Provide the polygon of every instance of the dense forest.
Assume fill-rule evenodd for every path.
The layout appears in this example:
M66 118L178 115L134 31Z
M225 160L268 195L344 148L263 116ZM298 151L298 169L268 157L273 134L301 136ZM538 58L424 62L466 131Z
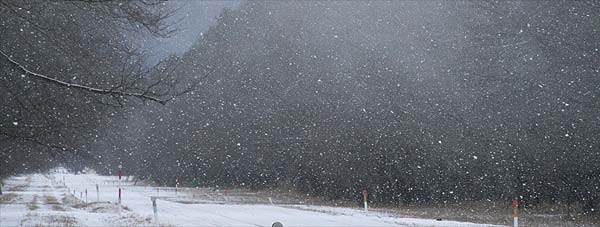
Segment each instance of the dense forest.
M87 3L74 3L73 13L49 20L48 24L26 24L27 34L21 32L23 19L2 16L17 9L5 2L0 9L1 36L0 49L8 55L0 56L0 129L2 176L63 165L76 169L89 166L105 174L113 174L118 164L123 164L125 173L163 185L174 185L176 180L187 186L290 190L337 199L355 200L362 189L370 190L372 201L391 205L486 200L508 201L519 195L527 206L543 202L581 204L584 213L597 214L600 207L600 3L594 1L525 1L521 2L439 1L362 1L318 2L310 1L248 2L222 12L217 21L183 56L170 56L149 70L132 47L118 46L142 23L141 35L167 35L169 27L161 22L160 4L116 5L109 12L123 12L123 20L116 24L82 21ZM104 94L52 85L24 74L18 64L44 74L120 92ZM55 30L51 27L76 18L80 21ZM152 18L127 17L143 9ZM50 40L46 35L36 34L56 32L60 38ZM88 29L102 32L85 33L83 26L100 26ZM43 10L61 10L58 5Z

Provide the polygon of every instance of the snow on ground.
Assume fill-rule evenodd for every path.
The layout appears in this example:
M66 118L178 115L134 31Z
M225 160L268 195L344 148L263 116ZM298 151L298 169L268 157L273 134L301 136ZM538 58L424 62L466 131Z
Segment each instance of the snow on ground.
M181 191L177 192L172 188L161 187L158 191L154 187L134 186L133 182L126 181L122 182L123 193L121 210L116 203L118 199L118 181L116 176L102 176L94 174L72 174L60 169L49 174L36 174L14 177L5 181L4 193L0 202L0 226L148 226L154 226L155 220L150 196L161 196L157 201L158 220L160 224L166 226L268 226L277 221L287 226L412 226L417 227L424 226L464 227L493 226L488 225L460 222L396 217L383 213L371 211L367 213L360 209L322 206L302 205L244 204L232 204L215 199L213 203L205 198L211 196L205 193L200 204L191 194ZM99 193L95 192L98 184Z

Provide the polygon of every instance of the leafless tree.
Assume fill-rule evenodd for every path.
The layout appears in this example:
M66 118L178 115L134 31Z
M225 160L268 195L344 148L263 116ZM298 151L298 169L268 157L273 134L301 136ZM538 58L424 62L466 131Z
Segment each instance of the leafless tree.
M135 40L151 37L167 37L176 32L166 19L175 11L166 7L162 1L97 1L93 0L71 1L8 0L0 2L0 111L0 140L3 144L0 155L4 173L9 174L12 168L23 168L17 159L26 164L36 163L24 161L34 153L59 158L56 154L72 151L86 155L85 147L78 147L78 141L95 137L94 127L110 119L106 117L117 115L135 99L163 104L190 91L193 85L180 79L163 68L149 67L144 61L144 57Z

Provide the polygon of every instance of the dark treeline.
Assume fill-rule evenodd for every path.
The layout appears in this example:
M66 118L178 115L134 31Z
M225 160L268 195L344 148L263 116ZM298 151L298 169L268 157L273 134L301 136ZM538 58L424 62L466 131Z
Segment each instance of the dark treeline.
M107 171L113 171L117 162L124 163L129 174L172 186L176 178L188 185L289 189L339 199L354 199L362 189L369 189L374 201L394 204L470 200L509 200L519 194L527 204L546 202L582 204L587 211L597 210L600 203L600 114L600 80L598 76L600 53L600 5L596 2L512 2L492 3L447 1L439 2L382 2L255 2L245 3L237 10L224 11L217 22L184 56L167 59L162 65L184 75L206 78L197 91L170 104L166 107L147 107L133 111L107 129L93 149L101 153Z
M600 41L600 3L593 1L462 2L458 1L363 1L335 2L287 1L283 2L243 2L239 9L223 11L214 25L185 55L164 60L157 71L202 81L195 90L166 104L125 107L92 133L94 138L84 145L93 157L86 160L102 173L112 173L121 162L126 173L164 185L175 185L175 179L188 186L247 187L257 189L286 189L338 199L355 199L363 189L370 190L373 202L393 204L452 202L467 200L510 200L518 194L528 206L542 202L580 204L586 213L600 210ZM68 165L74 167L84 165L74 161Z

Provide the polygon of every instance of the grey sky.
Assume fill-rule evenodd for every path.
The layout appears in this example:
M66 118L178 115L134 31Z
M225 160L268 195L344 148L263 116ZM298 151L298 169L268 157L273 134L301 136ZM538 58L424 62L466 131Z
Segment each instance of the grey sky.
M196 42L201 32L205 32L212 25L216 22L217 16L221 13L224 8L237 8L239 4L238 0L226 1L212 1L190 0L178 0L165 2L169 7L178 9L170 20L172 22L177 22L175 26L180 31L168 38L163 39L152 37L142 41L142 49L148 54L148 64L153 65L162 59L172 54L181 54L188 50L193 43Z

